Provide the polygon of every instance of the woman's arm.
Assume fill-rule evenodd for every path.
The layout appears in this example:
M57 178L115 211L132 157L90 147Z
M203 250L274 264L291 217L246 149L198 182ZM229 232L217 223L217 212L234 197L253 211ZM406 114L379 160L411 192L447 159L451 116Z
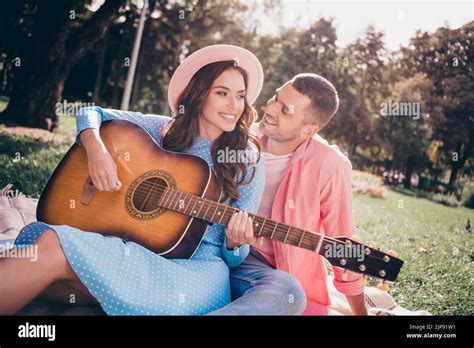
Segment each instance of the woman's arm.
M159 143L161 134L163 128L170 119L164 116L152 115L144 115L140 113L101 108L97 107L92 107L82 108L78 111L76 120L77 130L76 142L85 147L87 154L89 174L93 183L95 188L100 191L118 191L121 187L121 183L118 177L116 165L111 155L107 150L99 134L99 129L103 121L115 119L124 119L132 122L142 127Z
M118 177L117 168L113 158L106 148L101 138L97 129L86 129L79 135L87 154L89 175L95 187L98 191L116 191L120 189L122 185Z
M160 143L161 137L161 133L166 124L172 119L161 115L145 115L139 112L135 112L109 109L105 109L98 106L80 108L76 116L76 122L77 130L76 143L82 146L82 137L80 136L83 131L90 128L98 130L103 122L108 120L119 119L127 120L140 126L150 134L158 144ZM90 140L94 143L94 140Z

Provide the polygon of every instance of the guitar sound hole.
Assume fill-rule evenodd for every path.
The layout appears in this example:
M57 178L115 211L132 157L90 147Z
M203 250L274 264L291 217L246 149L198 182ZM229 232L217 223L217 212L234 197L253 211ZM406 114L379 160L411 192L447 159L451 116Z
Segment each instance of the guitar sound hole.
M143 181L138 184L133 195L133 204L136 209L142 212L149 212L155 210L160 207L158 203L161 199L163 190L164 188L168 187L166 181L161 178L157 177L152 177Z

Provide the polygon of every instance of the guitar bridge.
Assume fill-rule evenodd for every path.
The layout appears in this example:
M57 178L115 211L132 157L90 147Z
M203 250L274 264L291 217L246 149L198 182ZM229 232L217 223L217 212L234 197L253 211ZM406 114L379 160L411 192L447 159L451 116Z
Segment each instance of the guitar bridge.
M84 183L83 194L81 198L80 203L87 206L90 202L93 196L96 192L97 190L94 186L90 176L88 176L86 182Z

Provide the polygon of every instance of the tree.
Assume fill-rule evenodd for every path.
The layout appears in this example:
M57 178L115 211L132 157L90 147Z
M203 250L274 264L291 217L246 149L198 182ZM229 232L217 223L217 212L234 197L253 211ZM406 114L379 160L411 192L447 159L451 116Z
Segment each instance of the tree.
M197 50L208 45L222 43L238 45L250 49L254 34L246 31L239 18L249 11L249 7L237 1L205 0L197 2L188 0L183 3L169 3L164 0L156 1L156 6L146 25L137 70L136 82L134 86L133 101L133 108L145 112L160 112L164 114L169 114L167 95L168 85L172 75L182 59Z
M392 86L390 96L382 105L382 110L377 127L378 133L382 134L385 141L390 149L390 155L391 169L395 169L403 171L405 175L404 187L409 189L411 177L414 171L426 168L429 161L428 156L428 150L431 144L432 124L430 117L433 113L429 108L430 106L429 102L433 88L432 83L424 73L418 73L412 77L403 79Z
M404 67L405 74L412 74L416 71L425 72L433 82L434 90L430 103L442 110L437 115L433 136L433 140L441 143L440 149L446 162L451 168L451 173L449 182L450 186L454 187L458 175L474 152L474 101L472 97L474 93L474 75L472 62L474 58L474 49L471 42L474 32L474 22L470 22L458 29L440 28L433 34L418 32L415 37L411 39L411 43L409 47L402 49L403 58L400 62Z
M8 105L2 114L3 118L25 126L37 127L52 130L57 126L57 116L55 112L55 105L61 98L65 80L73 67L97 42L103 38L115 18L120 7L124 4L126 0L107 1L94 13L89 8L90 4L77 0L67 0L56 2L53 6L45 0L24 0L12 2L3 2L0 9L2 25L0 48L6 55L6 68L9 69L11 82Z
M280 36L275 38L266 36L259 38L258 44L254 46L254 51L261 60L265 70L265 83L257 105L259 109L263 108L267 100L274 94L276 89L289 80L295 75L302 72L313 72L323 76L332 81L336 75L337 57L335 41L337 40L336 31L331 19L321 18L313 23L307 30L298 30L291 28L284 31Z
M378 115L380 110L380 102L383 98L382 87L384 83L383 78L383 73L386 67L387 62L386 57L387 53L384 47L383 38L384 34L375 30L371 25L365 30L365 36L347 47L344 54L349 60L349 66L348 73L353 76L355 84L355 90L353 95L355 96L354 106L349 115L346 115L347 127L350 129L346 135L349 147L348 155L351 159L355 154L358 146L369 147L374 143L371 134L374 134L374 115Z

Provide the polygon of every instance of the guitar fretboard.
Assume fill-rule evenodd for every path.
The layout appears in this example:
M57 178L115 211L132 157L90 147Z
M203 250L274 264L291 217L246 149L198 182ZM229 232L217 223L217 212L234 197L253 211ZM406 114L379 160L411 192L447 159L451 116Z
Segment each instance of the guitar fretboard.
M226 226L234 213L239 212L236 208L197 196L185 193L169 188L165 188L162 192L158 205L164 208L189 216L204 220L210 222ZM253 229L255 235L277 241L303 248L319 253L325 237L317 233L294 227L268 219L249 213L253 221Z

